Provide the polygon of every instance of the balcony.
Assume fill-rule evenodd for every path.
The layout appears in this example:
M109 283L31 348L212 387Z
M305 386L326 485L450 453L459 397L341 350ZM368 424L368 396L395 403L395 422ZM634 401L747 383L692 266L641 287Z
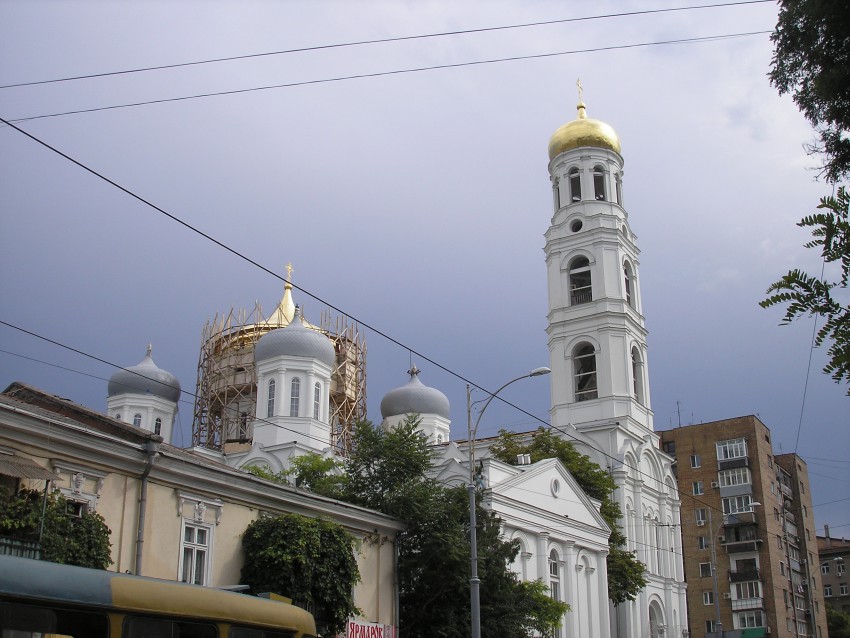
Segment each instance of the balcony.
M756 598L733 599L731 602L733 611L739 611L757 609L764 609L764 599L760 597Z
M762 544L762 539L750 539L752 540L734 541L730 541L723 544L727 554L732 554L736 553L757 551L761 542Z
M729 581L734 583L737 582L744 582L748 581L761 580L759 568L751 569L733 571L735 570L729 571Z
M718 460L718 470L722 470L738 468L743 467L749 467L749 457L739 457L735 458L720 460Z
M785 495L788 499L792 499L793 497L793 493L790 487L780 482L779 485L781 491L783 495Z

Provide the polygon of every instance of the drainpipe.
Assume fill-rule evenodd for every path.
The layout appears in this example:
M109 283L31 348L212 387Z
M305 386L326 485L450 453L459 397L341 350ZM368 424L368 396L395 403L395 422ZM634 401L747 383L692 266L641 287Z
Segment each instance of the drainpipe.
M147 455L147 464L141 476L141 482L138 512L138 527L134 574L141 575L145 522L147 499L148 478L153 466L162 441L162 437L153 437L145 443L142 449Z

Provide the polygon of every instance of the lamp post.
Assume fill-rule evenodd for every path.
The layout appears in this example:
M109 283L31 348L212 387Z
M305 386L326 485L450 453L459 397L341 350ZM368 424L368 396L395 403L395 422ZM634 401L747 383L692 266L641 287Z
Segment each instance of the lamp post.
M723 514L721 525L715 534L713 528L713 519L712 514L713 508L708 508L709 520L709 531L711 535L711 568L713 583L713 593L715 612L715 617L714 637L717 638L718 634L722 638L724 634L722 619L721 621L717 574L716 541L729 515ZM751 508L761 505L761 503L753 500L750 504ZM755 511L751 509L748 511L752 513L755 520Z
M475 439L482 416L493 399L504 389L513 383L526 378L550 374L551 370L546 367L539 367L524 375L515 378L504 384L489 396L480 411L473 427L472 418L471 387L467 383L467 408L469 459L470 466L468 490L470 507L470 548L471 554L470 563L471 567L470 588L471 614L471 626L472 638L480 638L480 601L479 590L480 582L477 571L477 542L475 498L475 466Z

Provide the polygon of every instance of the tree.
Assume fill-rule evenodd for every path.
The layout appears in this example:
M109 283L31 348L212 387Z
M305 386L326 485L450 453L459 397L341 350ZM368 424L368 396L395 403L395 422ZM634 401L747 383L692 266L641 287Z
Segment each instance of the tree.
M850 277L850 193L843 187L838 190L838 197L823 197L818 207L822 212L804 217L797 226L812 228L813 240L804 245L808 248L821 247L821 254L825 264L838 262L839 274L836 281L814 277L798 269L791 270L781 279L770 286L765 293L769 296L759 304L764 308L787 304L786 311L782 319L783 325L802 315L823 317L826 321L816 334L816 346L828 341L831 345L828 351L829 360L823 370L838 383L850 381L850 304L844 305L836 298L834 292L838 289L846 291Z
M356 424L353 435L353 451L347 463L342 493L346 500L382 511L403 521L407 528L397 536L400 614L400 634L402 638L467 638L470 631L469 588L470 568L469 543L469 497L465 486L447 487L428 477L433 463L432 451L425 436L419 430L419 419L410 416L393 430L385 431L365 422ZM550 598L543 582L523 583L509 568L519 549L518 544L501 538L501 521L495 514L482 508L477 506L477 531L481 600L482 634L492 638L512 638L533 633L549 637L569 607Z
M328 458L314 452L309 452L292 459L290 469L275 473L265 466L255 465L249 465L242 468L242 469L255 476L283 485L292 485L334 498L338 497L341 483L343 479L339 471L342 467L342 463L334 458Z
M781 0L777 25L771 37L774 44L774 52L769 79L780 94L791 93L795 102L817 131L820 140L810 149L824 158L823 172L829 181L836 182L850 173L850 51L850 5L844 0Z
M519 454L529 454L533 463L548 458L557 458L572 475L587 495L601 502L600 513L612 531L609 540L609 555L607 561L608 587L609 599L615 604L635 599L637 595L647 584L644 574L645 566L636 558L635 554L624 549L626 539L621 530L622 511L618 503L611 498L616 485L609 474L587 456L578 452L572 444L554 435L548 430L541 427L529 439L504 430L500 431L498 441L490 447L490 452L495 458L514 465Z
M40 539L41 557L48 561L98 569L105 569L112 563L109 537L111 533L102 516L94 512L84 511L81 516L69 515L69 503L59 492L53 492L47 495L46 503L44 493L36 490L23 489L15 495L0 489L0 535L36 543Z
M335 636L344 630L347 619L357 612L353 599L353 587L361 579L354 555L354 539L338 523L291 514L272 518L261 518L251 523L244 533L242 543L246 558L242 570L242 582L249 585L253 593L270 591L292 599L293 603L311 611L316 619L320 635L328 637Z
M828 634L829 638L850 638L850 614L842 612L827 604L826 607Z

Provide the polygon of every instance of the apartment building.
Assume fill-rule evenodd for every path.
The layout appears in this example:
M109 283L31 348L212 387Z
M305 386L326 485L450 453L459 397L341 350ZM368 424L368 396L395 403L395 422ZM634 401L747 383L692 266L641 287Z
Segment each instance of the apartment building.
M675 470L681 496L681 528L686 582L688 586L689 635L710 638L756 638L767 635L798 638L826 636L826 621L820 577L818 553L806 463L796 454L773 455L770 429L753 415L660 431L662 449L676 458Z
M843 538L831 538L829 527L825 525L824 536L817 536L817 540L820 564L818 570L822 579L824 602L836 610L846 613L850 613L850 592L848 588L850 581L847 571L847 564L850 559L850 540Z

